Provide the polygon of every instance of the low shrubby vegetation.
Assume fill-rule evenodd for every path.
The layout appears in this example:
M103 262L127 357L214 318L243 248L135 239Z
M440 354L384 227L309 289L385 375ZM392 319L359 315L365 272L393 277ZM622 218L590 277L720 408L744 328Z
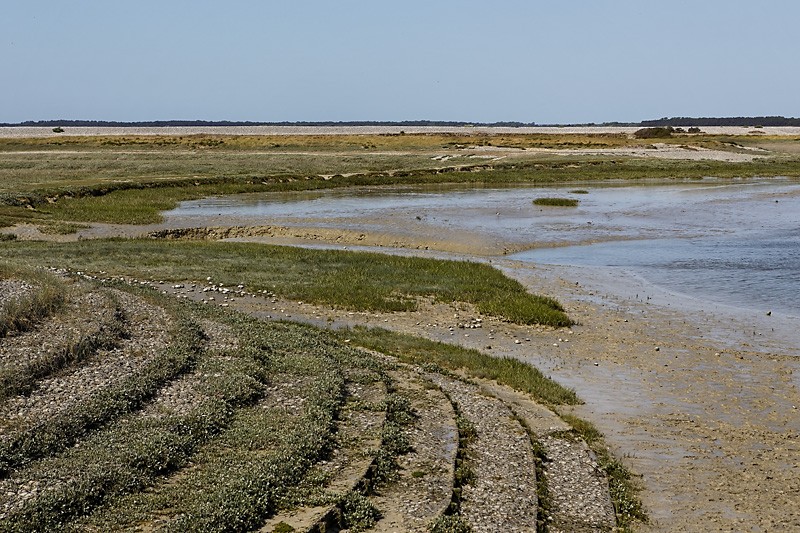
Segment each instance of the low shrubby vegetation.
M98 320L96 326L85 332L79 332L62 341L55 349L41 351L39 356L32 359L19 361L12 365L0 367L0 403L12 396L31 393L38 381L61 370L91 358L98 350L115 348L120 338L125 335L125 313L117 301L116 303L113 314L108 320Z
M98 391L90 400L60 414L58 418L42 420L17 436L3 439L1 481L10 495L19 480L52 480L38 489L34 497L5 508L2 531L36 531L61 529L74 519L81 519L86 527L114 530L167 515L170 531L229 531L253 528L277 510L297 503L292 491L315 463L330 454L337 413L343 401L344 381L353 368L381 380L382 363L364 353L340 345L313 328L287 324L269 324L238 315L179 303L142 289L134 293L159 303L173 315L177 326L168 347L155 347L159 355L127 382ZM197 324L217 320L230 330L229 348L210 348L207 336ZM157 390L184 382L177 390L193 389L186 402L175 403L174 395L156 396ZM266 394L269 384L299 382L282 401ZM192 467L173 481L162 483L170 474L186 467L191 459ZM302 407L295 413L284 411L283 404L295 401ZM402 401L394 400L390 412L403 413Z
M492 357L480 352L379 329L356 328L332 332L294 323L266 322L221 308L185 302L132 283L90 281L45 274L55 287L73 294L96 290L109 295L112 306L133 298L165 313L171 326L164 344L146 347L153 354L129 376L110 377L108 384L53 416L21 421L5 428L0 446L0 531L164 529L171 531L243 531L260 527L266 519L298 507L313 506L335 509L339 527L362 532L382 519L370 496L378 488L391 485L400 476L398 457L413 452L409 431L420 415L392 377L402 363L451 376L463 375L495 380L551 406L578 404L575 393L556 384L531 366L514 359ZM383 391L380 401L356 401L350 408L383 412L378 448L358 450L357 455L372 457L368 481L343 491L328 491L332 474L323 468L338 448L348 444L336 436L352 387ZM111 351L144 317L121 309L103 340ZM454 499L476 476L470 454L462 452L455 463ZM469 526L453 506L430 524L434 531L469 531ZM24 387L13 383L5 398L41 393L37 388L53 371L28 373ZM464 449L479 437L472 422L459 414L455 404L459 446ZM619 485L619 509L636 517L635 499L627 498L628 485ZM79 354L58 362L58 375L65 375L85 365ZM33 275L25 268L5 267L4 276ZM621 479L627 475L621 465L609 462ZM148 268L143 256L130 256L139 267ZM46 394L68 396L71 391L54 389ZM597 441L595 433L587 433L587 440Z
M40 320L63 307L69 293L68 287L58 281L50 274L34 268L20 268L0 263L0 279L11 279L23 282L29 286L29 290L23 291L20 295L9 300L0 302L0 338L4 337L11 333L24 331L30 328Z
M653 139L670 138L676 132L675 128L668 126L663 127L649 127L640 129L634 132L634 137L638 139Z
M11 470L34 460L66 449L87 433L125 414L138 409L152 398L156 391L171 380L193 367L200 349L202 334L196 324L188 321L182 321L175 332L170 346L155 356L135 374L99 391L86 400L78 402L60 412L59 416L39 421L32 425L24 425L15 430L7 431L0 445L0 477Z

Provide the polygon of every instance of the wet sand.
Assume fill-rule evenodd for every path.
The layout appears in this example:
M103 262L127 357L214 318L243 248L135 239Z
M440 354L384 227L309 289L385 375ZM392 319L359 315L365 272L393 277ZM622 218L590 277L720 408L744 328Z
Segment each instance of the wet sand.
M638 291L639 300L620 291L609 293L607 281L594 276L589 269L515 267L510 270L533 290L557 295L581 325L574 328L569 343L539 339L535 348L520 356L548 372L557 380L576 389L586 402L576 413L594 422L605 433L617 456L643 477L643 500L653 519L652 531L784 531L800 529L800 472L800 435L800 362L796 319L766 315L752 316L745 311L709 305L656 291L644 284L626 286L627 292Z

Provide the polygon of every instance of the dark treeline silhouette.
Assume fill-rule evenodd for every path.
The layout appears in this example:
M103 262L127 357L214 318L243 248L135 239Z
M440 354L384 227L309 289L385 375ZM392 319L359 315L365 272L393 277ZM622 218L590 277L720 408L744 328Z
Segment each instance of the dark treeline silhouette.
M0 123L1 127L191 127L236 126L240 127L257 126L301 126L320 127L329 126L338 127L361 126L420 127L428 126L439 127L522 127L544 126L561 127L568 126L627 127L706 126L795 126L800 127L800 118L788 118L779 116L759 117L672 117L638 122L614 122L571 124L538 124L534 122L501 121L493 122L438 121L428 120L398 121L293 121L270 122L250 121L214 121L192 120L140 121L129 122L88 120L45 120L14 123Z
M727 117L723 118L715 117L702 117L698 118L682 117L663 118L654 120L642 121L639 125L646 127L685 126L743 126L747 127L756 126L800 126L800 118L788 118L780 116L763 116L759 117Z
M323 126L337 126L341 127L354 126L445 126L454 127L473 126L514 127L535 126L535 123L512 122L511 121L486 123L453 121L433 121L427 120L405 121L292 121L274 122L234 121L173 120L163 121L140 121L128 122L81 120L42 120L40 121L28 121L17 123L0 123L0 126L9 127L17 126L24 127L169 127L245 126L310 126L314 127Z

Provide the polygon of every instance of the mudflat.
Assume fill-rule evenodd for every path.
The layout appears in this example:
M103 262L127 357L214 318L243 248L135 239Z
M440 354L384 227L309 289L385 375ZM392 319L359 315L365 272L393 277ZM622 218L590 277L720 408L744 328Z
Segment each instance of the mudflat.
M497 356L510 356L529 362L561 383L574 389L586 403L573 412L600 427L616 455L641 478L643 503L651 515L651 524L639 526L646 531L691 531L792 530L800 527L800 467L798 463L800 428L800 357L795 318L761 314L696 301L658 290L635 278L614 282L592 268L540 266L494 257L491 262L534 292L558 297L577 324L569 329L514 325L485 316L479 330L457 327L478 315L465 306L423 305L417 312L384 314L346 312L287 301L271 303L261 311L279 319L307 321L332 327L359 325L377 326L482 350ZM430 248L436 244L424 238L392 253L443 254ZM449 257L488 260L485 256L445 254Z

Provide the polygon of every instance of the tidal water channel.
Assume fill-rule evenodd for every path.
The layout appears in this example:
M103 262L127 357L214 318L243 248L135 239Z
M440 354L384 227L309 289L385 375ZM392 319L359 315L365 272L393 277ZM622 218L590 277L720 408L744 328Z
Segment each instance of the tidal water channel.
M704 301L800 318L800 181L777 178L753 180L714 180L649 184L572 185L568 187L442 188L378 188L296 193L249 194L184 202L166 218L197 220L197 225L210 225L221 220L231 224L305 226L446 238L448 231L506 245L513 253L506 257L533 263L593 267L614 275L634 275L660 288ZM578 207L538 207L532 201L541 197L565 197L580 200Z

